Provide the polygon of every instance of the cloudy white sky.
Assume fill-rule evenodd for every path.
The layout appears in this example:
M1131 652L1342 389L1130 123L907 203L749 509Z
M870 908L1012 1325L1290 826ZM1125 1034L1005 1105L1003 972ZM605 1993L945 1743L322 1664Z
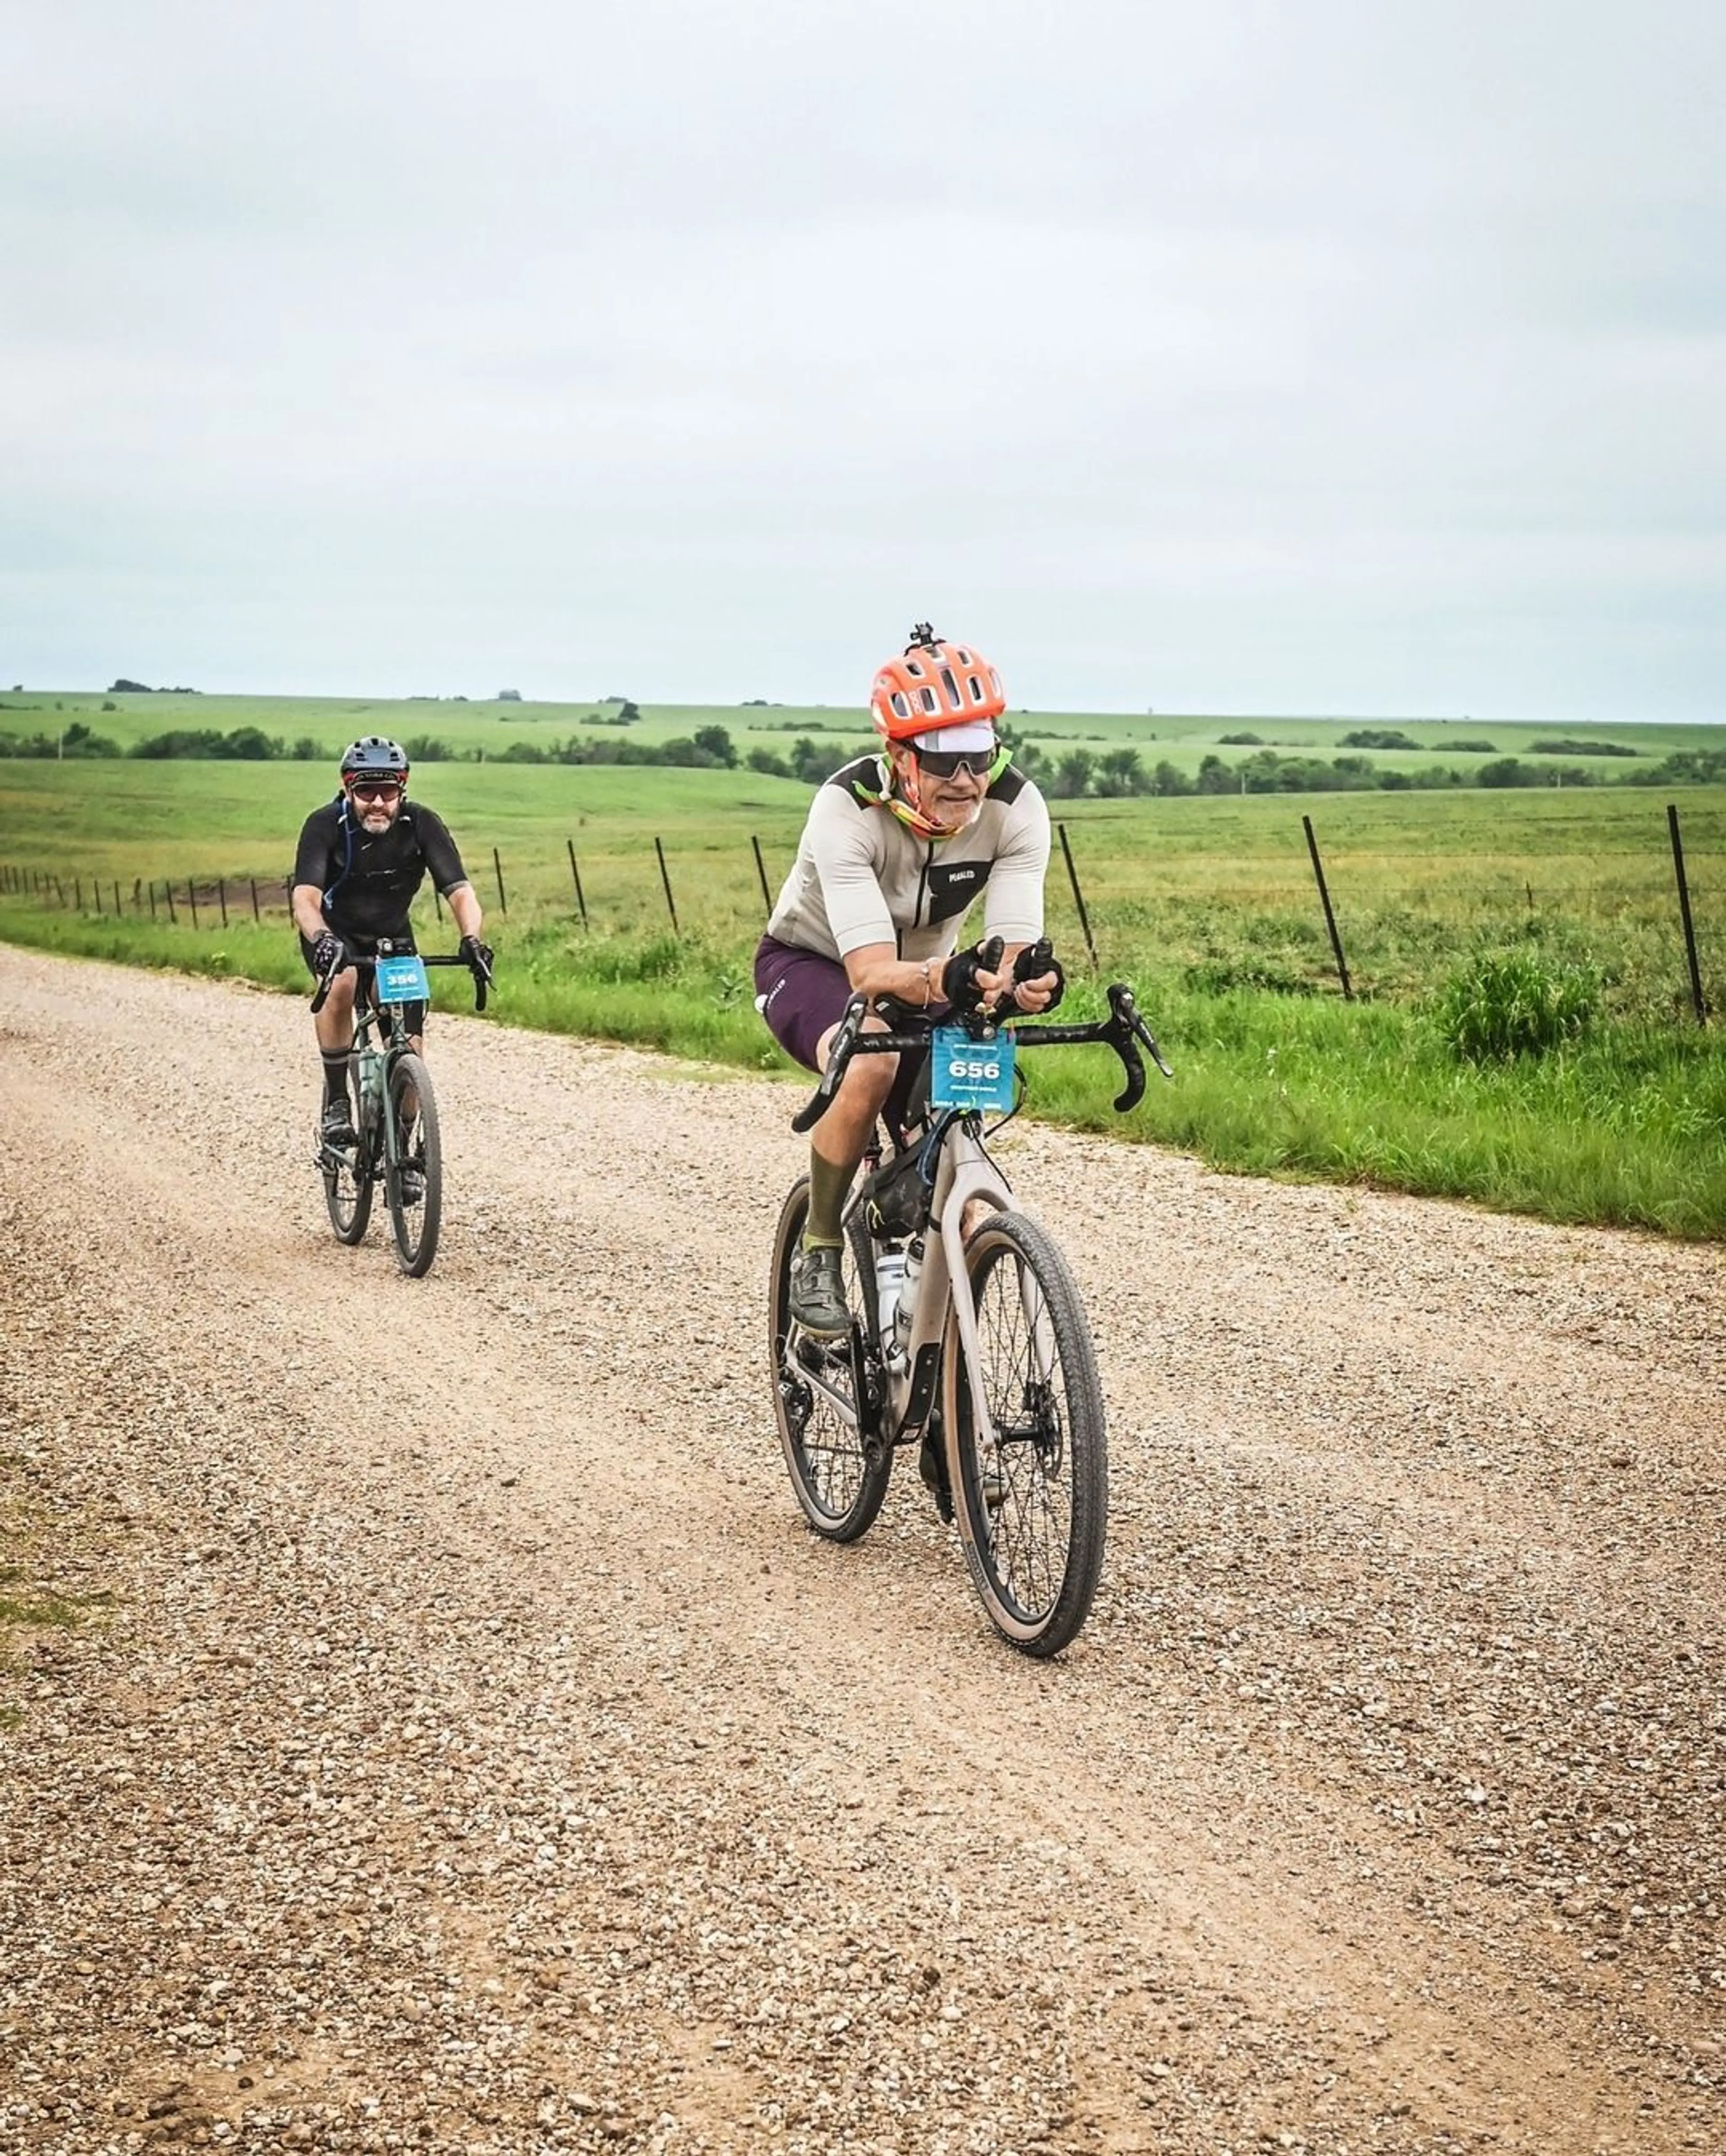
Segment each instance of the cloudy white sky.
M0 684L101 687L118 674L212 690L862 702L872 667L919 616L975 640L1000 665L1016 706L1560 718L1726 718L1726 7L1703 0L8 0L0 9Z

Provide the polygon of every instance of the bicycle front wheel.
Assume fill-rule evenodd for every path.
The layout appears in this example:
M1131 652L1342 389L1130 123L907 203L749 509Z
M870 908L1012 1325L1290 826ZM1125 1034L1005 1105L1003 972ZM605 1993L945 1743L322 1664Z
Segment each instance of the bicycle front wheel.
M948 1422L955 1455L954 1480L963 1544L974 1585L993 1624L1011 1643L1032 1656L1047 1657L1071 1644L1092 1608L1104 1554L1108 1503L1106 1430L1094 1348L1071 1270L1047 1233L1021 1214L1005 1211L986 1219L968 1245L965 1265L977 1315L979 1362L973 1368L962 1349L955 1319L950 1322L945 1357ZM981 1400L999 1442L992 1457L986 1456L977 1404Z
M335 1236L343 1245L356 1245L363 1239L370 1218L374 1192L374 1177L367 1133L361 1132L354 1147L341 1152L321 1146L320 1163L329 1219Z
M854 1319L852 1338L828 1342L805 1333L791 1320L789 1307L791 1267L802 1241L808 1207L808 1182L806 1177L794 1185L784 1204L776 1236L770 1291L770 1370L778 1430L796 1499L811 1527L828 1540L845 1543L861 1538L879 1513L891 1474L892 1450L884 1445L872 1460L859 1430L853 1343L868 1305L858 1257L858 1237L848 1235L843 1269L846 1297Z
M428 1072L422 1058L410 1051L392 1063L388 1081L390 1111L397 1158L392 1163L387 1146L384 1165L385 1189L398 1264L409 1277L423 1276L435 1257L441 1219L442 1165L438 1111Z

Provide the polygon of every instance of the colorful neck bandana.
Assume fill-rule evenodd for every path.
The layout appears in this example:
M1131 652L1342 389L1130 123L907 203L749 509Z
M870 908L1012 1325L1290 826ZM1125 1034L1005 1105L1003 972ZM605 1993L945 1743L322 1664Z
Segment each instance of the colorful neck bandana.
M914 764L905 782L911 791L910 798L894 790L894 772L889 758L883 754L875 758L878 788L871 788L861 779L853 781L854 793L866 803L884 808L919 835L933 840L955 836L964 826L938 824L922 809L915 794ZM1011 749L1001 747L987 773L991 787L1011 762Z

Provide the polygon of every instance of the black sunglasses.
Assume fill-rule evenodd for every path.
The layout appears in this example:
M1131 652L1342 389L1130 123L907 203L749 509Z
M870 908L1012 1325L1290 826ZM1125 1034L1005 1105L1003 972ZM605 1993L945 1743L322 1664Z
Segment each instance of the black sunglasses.
M352 783L349 790L353 798L362 801L393 798L402 791L401 782L395 780Z
M997 752L994 749L981 752L967 751L960 752L926 750L913 744L913 752L922 771L936 779L952 779L964 773L986 778L992 768Z

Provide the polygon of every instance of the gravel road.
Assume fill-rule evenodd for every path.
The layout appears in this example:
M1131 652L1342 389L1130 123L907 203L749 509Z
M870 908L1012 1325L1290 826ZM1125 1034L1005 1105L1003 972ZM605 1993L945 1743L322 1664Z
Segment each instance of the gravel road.
M836 1551L803 1529L781 1465L764 1376L764 1273L777 1204L801 1158L783 1086L443 1018L430 1043L447 1135L445 1241L428 1281L402 1280L378 1229L354 1252L330 1239L309 1151L317 1070L306 1012L280 996L0 951L0 1238L6 1268L0 1404L0 1598L64 1597L81 1622L0 1625L0 2151L156 2148L1047 2156L1045 2153L1726 2149L1726 1736L1721 1253L1362 1193L1225 1179L1155 1150L1015 1127L1001 1164L1073 1257L1100 1345L1114 1448L1112 1540L1095 1615L1068 1657L1038 1666L996 1640L908 1461L865 1542Z

